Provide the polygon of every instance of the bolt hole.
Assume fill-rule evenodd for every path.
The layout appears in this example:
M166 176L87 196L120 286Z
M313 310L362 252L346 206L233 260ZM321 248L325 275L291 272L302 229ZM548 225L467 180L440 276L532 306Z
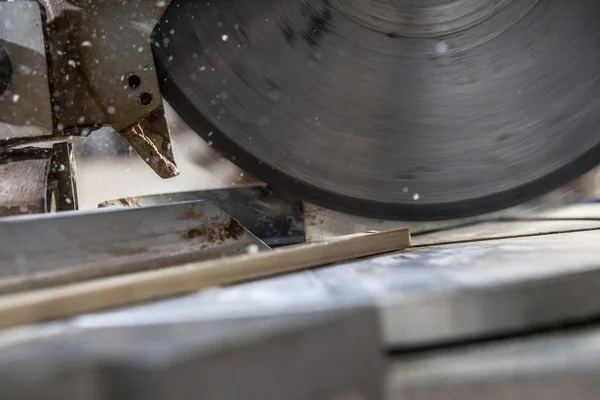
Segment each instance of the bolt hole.
M140 103L145 106L150 105L153 99L152 95L149 93L145 92L141 94L139 98Z
M141 84L141 79L136 75L132 75L128 77L127 82L129 87L133 89L134 89L138 88Z

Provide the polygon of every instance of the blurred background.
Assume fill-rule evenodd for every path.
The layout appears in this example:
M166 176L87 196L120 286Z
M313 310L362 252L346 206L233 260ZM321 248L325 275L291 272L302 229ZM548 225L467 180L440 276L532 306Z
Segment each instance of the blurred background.
M106 128L93 132L88 138L75 138L73 141L77 166L76 175L79 192L79 201L80 209L90 209L97 208L99 203L123 197L130 197L164 193L220 188L251 183L257 181L225 159L202 139L165 103L166 115L171 134L174 155L180 172L179 176L169 179L162 179L156 175L119 135L112 129Z

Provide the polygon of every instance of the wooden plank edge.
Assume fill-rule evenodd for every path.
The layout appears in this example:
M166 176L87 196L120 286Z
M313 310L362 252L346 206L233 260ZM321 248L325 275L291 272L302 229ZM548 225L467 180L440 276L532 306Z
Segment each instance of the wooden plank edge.
M94 312L182 295L217 286L227 285L282 274L294 272L335 263L390 252L403 250L411 245L410 235L407 228L390 231L348 235L321 242L315 242L291 246L261 253L235 256L189 264L152 271L141 272L64 285L51 288L0 296L0 328L5 328L70 317L80 314Z

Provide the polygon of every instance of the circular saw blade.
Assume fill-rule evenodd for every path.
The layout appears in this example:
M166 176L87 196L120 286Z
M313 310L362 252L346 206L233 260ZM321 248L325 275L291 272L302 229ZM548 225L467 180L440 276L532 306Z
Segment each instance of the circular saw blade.
M375 218L421 220L458 218L494 211L522 203L559 187L600 163L600 80L598 74L600 63L600 2L552 0L242 0L213 0L209 2L174 0L154 32L154 51L163 93L168 101L189 125L233 162L277 189L297 195L307 201L336 210Z

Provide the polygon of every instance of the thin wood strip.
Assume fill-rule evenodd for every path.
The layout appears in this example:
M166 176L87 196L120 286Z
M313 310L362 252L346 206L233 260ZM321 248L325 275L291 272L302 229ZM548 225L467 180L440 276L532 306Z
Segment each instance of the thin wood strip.
M407 228L393 231L345 236L326 241L291 246L262 253L231 257L157 270L124 275L0 297L0 328L74 316L79 314L92 312L195 292L203 289L286 273L382 253L401 250L410 246L410 235Z

